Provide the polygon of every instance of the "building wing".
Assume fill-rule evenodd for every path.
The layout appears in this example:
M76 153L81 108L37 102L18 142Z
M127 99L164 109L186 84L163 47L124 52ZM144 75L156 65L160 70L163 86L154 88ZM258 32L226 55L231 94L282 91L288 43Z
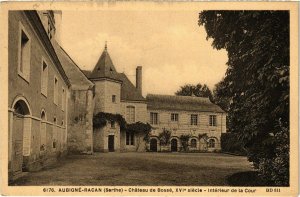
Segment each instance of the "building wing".
M164 110L185 111L190 111L211 112L217 112L224 113L224 112L219 106L212 103L209 99L209 98L202 97L188 96L180 96L164 95L148 94L146 98L147 102L147 105L148 109L157 110Z

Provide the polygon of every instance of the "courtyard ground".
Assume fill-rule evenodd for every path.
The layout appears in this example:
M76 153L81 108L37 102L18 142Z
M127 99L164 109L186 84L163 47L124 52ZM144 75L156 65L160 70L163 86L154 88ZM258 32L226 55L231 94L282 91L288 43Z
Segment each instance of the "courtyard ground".
M74 185L83 185L88 186L95 185L99 186L116 185L124 186L128 185L135 186L139 185L150 186L215 186L230 185L228 178L235 174L252 170L251 164L247 161L246 157L236 156L218 153L98 153L93 155L87 155L69 156L50 168L37 172L32 172L11 184L14 185L51 185L55 186Z

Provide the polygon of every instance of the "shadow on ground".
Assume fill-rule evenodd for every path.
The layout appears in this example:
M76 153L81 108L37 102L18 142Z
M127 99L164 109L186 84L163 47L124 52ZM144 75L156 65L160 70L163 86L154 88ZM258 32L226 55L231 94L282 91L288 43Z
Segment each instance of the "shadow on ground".
M240 172L232 174L232 175L227 177L227 179L228 185L233 186L266 186L266 183L258 176L258 172L254 171L243 171L245 172Z

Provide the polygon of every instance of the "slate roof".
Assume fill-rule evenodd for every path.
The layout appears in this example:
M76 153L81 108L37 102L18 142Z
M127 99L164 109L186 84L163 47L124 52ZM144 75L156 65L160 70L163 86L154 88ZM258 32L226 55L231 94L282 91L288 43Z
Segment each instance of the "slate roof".
M91 79L108 78L116 80L119 80L117 71L116 70L113 63L107 50L107 49L106 45L105 48L103 52L97 62L94 68L90 74L89 73L89 78Z
M72 59L57 42L53 38L52 44L65 72L71 84L73 90L74 89L89 89L93 87L94 85L94 83L89 80L83 73L79 67L77 65Z
M126 101L141 101L145 102L146 100L137 90L136 88L124 73L119 73L117 72L113 63L107 50L107 49L106 45L105 48L94 68L92 71L84 70L82 71L91 81L95 81L101 79L110 79L115 80L121 82L121 100Z
M146 98L147 102L147 108L149 109L158 110L162 110L185 111L191 111L210 112L224 112L219 106L212 103L209 99L209 98L204 97L186 96L182 96L164 95L148 94Z

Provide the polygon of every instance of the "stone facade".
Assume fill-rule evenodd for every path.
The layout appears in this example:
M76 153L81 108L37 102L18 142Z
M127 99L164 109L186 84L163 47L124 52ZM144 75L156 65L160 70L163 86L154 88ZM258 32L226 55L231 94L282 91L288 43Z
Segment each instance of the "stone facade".
M69 101L69 106L68 117L69 121L68 134L68 150L70 153L74 153L93 154L93 117L94 101L93 90L89 90L83 89L85 90L71 90L71 93Z
M100 112L105 112L115 114L120 114L121 104L120 98L121 96L121 83L117 81L111 80L102 80L98 81L93 81L95 84L95 105L94 114L96 114ZM114 95L114 101L112 100Z
M163 130L167 130L171 132L171 138L176 146L176 150L179 151L183 149L180 137L183 135L189 135L188 148L189 151L217 151L221 150L221 143L220 145L221 134L226 132L226 113L217 106L211 103L208 99L198 98L187 96L183 97L179 96L152 95L148 96L148 121L153 128L150 135L150 142L152 140L154 145L154 140L159 141L158 137ZM153 146L156 151L164 151L171 150L172 143L171 143L163 147L158 143L156 148ZM205 105L210 107L210 109L202 109L195 107L200 104ZM167 102L170 106L167 109L163 109ZM151 150L149 142L148 149ZM152 118L154 113L156 118ZM195 117L193 121L191 116Z
M94 151L99 152L120 152L120 141L121 137L120 130L120 126L116 122L112 125L108 120L107 125L100 129L95 129L94 132L93 141L94 139Z
M8 82L8 93L9 143L9 178L12 179L23 171L30 171L37 170L56 160L60 156L66 153L67 149L66 141L67 137L67 98L70 84L66 76L59 61L55 55L54 49L48 46L51 45L50 40L39 20L39 16L36 12L28 11L9 11L8 36L8 49L9 53L8 62ZM41 78L43 71L47 73L47 77ZM42 87L45 83L48 85Z

